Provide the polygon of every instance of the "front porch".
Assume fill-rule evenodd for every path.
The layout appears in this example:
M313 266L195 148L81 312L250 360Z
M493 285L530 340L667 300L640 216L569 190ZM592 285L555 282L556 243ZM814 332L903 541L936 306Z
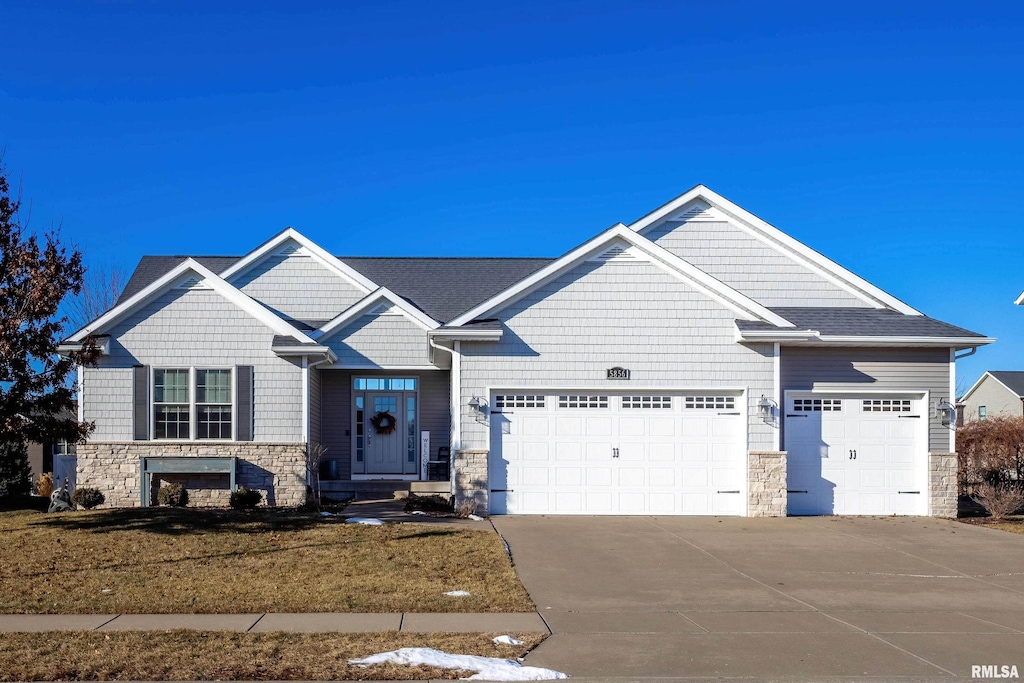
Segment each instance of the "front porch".
M426 495L451 493L450 442L451 428L450 371L439 369L389 370L334 369L312 370L310 385L310 441L313 448L319 443L324 449L318 469L320 493L331 497L364 499L402 497L412 493Z

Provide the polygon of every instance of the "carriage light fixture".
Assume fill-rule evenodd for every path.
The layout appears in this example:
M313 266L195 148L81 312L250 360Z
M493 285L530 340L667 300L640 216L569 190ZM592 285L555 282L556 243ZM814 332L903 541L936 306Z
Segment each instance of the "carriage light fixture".
M486 401L477 396L473 396L468 402L468 405L473 409L481 414L485 412L487 406Z
M773 400L762 395L757 405L759 415L765 423L769 423L773 422L777 403Z
M955 423L956 407L945 398L942 398L937 405L938 418L939 417L943 426L949 426Z

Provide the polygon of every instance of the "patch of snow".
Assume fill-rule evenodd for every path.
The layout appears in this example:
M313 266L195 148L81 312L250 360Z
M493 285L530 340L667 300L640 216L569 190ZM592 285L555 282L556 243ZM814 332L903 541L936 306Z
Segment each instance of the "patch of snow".
M467 518L473 521L483 521L483 517L474 514L470 514Z
M513 645L522 645L523 641L515 639L508 635L502 635L497 637L493 638L493 642L496 644Z
M346 520L346 523L362 524L367 525L381 525L385 524L382 520L375 518L371 518L351 517Z
M390 663L412 666L429 666L439 668L474 671L478 673L464 680L518 681L567 679L569 675L549 669L525 666L513 660L467 655L457 655L430 648L402 648L394 651L373 655L365 658L348 660L350 664L366 667L371 665Z
M446 596L457 597L462 597L469 596L470 592L463 590L456 590L445 593Z
M423 515L427 514L423 511L418 510L416 511L412 511L411 514L414 515Z
M328 511L320 511L320 516L324 517L328 517L333 516L333 513L332 513Z
M111 589L106 588L101 590L102 593L107 594L111 593L114 591Z

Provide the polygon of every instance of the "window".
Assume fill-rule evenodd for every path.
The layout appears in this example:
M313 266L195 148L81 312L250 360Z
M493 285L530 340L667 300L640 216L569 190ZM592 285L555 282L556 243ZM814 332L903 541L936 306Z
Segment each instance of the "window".
M672 396L622 396L622 407L625 409L672 409Z
M379 390L390 391L415 391L417 388L417 380L414 378L358 377L354 379L354 389L357 391L364 391L368 390L375 391Z
M229 369L210 369L158 368L153 370L153 438L182 440L199 439L231 439L233 423L233 371Z
M545 408L545 396L541 395L495 395L495 408L499 410L507 408Z
M979 420L985 420L987 416L987 406L978 406L978 416Z
M709 410L731 410L735 408L735 398L723 396L685 396L684 405L686 409Z
M793 406L794 411L799 412L842 412L842 399L794 399Z
M356 450L355 454L357 463L362 463L364 460L364 432L365 424L364 401L364 397L358 395L355 399L356 407Z
M559 398L558 408L596 408L601 409L608 408L608 396L568 395L561 395Z
M907 399L863 399L863 412L911 412L911 400Z
M70 443L65 440L61 440L52 444L52 454L61 456L70 455L76 455L77 451L77 447L75 443Z

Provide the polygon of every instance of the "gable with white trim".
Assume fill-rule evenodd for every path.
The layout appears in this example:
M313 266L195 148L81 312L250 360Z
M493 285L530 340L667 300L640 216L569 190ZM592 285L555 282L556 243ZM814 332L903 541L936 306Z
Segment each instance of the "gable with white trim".
M304 321L319 321L330 320L365 296L366 292L356 286L352 282L324 264L294 240L287 240L282 247L253 264L250 268L232 277L229 281L243 292L284 317Z
M872 307L871 303L832 282L765 240L759 239L727 220L726 216L703 202L695 201L641 231L644 236L718 279L766 306L811 306Z
M500 341L463 343L461 361L462 397L487 396L492 389L571 389L606 390L749 388L751 400L773 393L774 369L772 344L736 344L734 336L735 311L652 263L586 261L559 275L497 313L506 328ZM487 426L478 421L464 399L462 403L463 448L487 448L489 436ZM774 445L772 428L750 419L750 448L772 449ZM606 368L625 367L632 373L628 383L605 378Z
M318 343L328 347L337 355L337 366L367 368L396 367L432 367L427 331L398 309L385 304L369 307L367 311L342 326L317 339ZM447 354L437 354L438 360L448 360Z
M82 403L85 421L96 421L96 430L90 438L96 441L132 441L132 369L136 364L160 367L225 367L248 365L254 366L254 439L258 441L301 442L302 376L297 360L280 358L270 350L276 332L212 288L171 286L136 308L105 330L110 336L110 354L99 358L98 366L84 368Z

